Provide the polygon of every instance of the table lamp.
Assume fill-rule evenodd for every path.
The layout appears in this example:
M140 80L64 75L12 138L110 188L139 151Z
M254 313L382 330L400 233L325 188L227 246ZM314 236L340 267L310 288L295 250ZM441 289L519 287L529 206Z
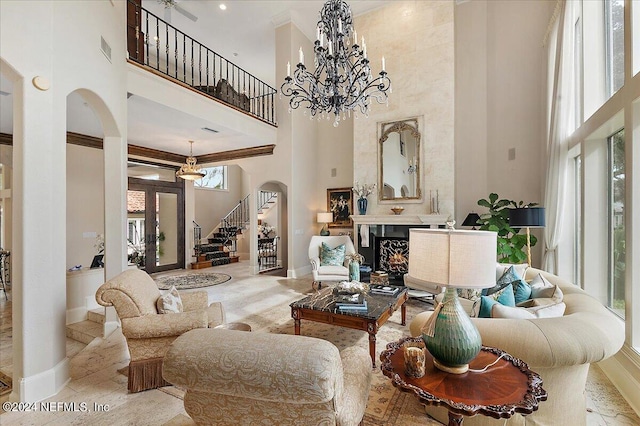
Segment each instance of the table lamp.
M478 225L478 221L480 220L480 216L476 213L474 212L470 212L467 216L464 221L463 220L462 226L471 226L474 231Z
M526 228L527 254L527 263L531 266L530 230L530 228L541 228L545 226L545 209L542 207L527 207L523 208L518 208L510 209L509 214L509 226L512 228Z
M433 357L435 367L443 371L456 374L461 374L467 371L469 362L476 357L482 346L481 337L477 328L473 323L459 302L456 288L488 288L495 285L495 270L497 246L497 233L488 231L441 229L409 229L409 276L447 288L444 297L422 329L422 336L429 351Z
M329 230L327 228L327 223L329 223L333 222L333 213L329 212L320 212L318 213L317 214L317 222L319 223L323 223L324 225L320 232L321 237L322 236L329 236L330 234Z

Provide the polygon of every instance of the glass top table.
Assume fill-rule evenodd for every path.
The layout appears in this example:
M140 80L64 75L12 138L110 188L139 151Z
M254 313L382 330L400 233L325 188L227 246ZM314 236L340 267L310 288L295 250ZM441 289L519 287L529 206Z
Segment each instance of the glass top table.
M326 287L309 296L290 304L292 317L294 320L295 334L299 336L301 319L366 331L369 335L369 348L373 366L375 369L375 358L376 335L379 329L391 316L397 309L401 308L401 324L406 326L406 308L405 303L408 298L407 287L399 287L398 292L393 295L374 294L370 292L364 294L363 298L366 302L366 309L358 310L340 310L337 305L340 295L335 292L333 287Z

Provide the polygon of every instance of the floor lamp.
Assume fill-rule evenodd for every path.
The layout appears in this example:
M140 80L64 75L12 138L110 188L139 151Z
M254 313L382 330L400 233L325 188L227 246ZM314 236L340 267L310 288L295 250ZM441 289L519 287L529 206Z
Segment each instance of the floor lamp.
M523 208L518 208L510 209L509 214L509 226L512 228L526 228L527 254L527 261L530 267L531 265L530 232L530 228L543 228L545 225L545 208L541 207L527 207Z

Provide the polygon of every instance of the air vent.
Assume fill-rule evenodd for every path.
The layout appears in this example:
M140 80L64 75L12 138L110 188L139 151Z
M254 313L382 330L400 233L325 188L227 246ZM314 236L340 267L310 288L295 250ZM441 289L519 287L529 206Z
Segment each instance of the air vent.
M212 133L218 133L218 131L214 129L212 129L208 127L204 127L201 129Z
M107 59L111 62L111 48L110 46L102 36L101 39L101 50Z

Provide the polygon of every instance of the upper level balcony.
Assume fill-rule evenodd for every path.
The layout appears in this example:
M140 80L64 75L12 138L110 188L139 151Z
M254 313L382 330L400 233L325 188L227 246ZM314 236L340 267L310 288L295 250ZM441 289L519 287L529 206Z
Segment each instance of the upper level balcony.
M276 127L275 104L275 97L277 90L267 84L187 35L141 6L141 0L127 0L127 37L129 60L153 72L174 80L228 106L271 125Z

